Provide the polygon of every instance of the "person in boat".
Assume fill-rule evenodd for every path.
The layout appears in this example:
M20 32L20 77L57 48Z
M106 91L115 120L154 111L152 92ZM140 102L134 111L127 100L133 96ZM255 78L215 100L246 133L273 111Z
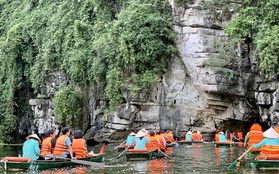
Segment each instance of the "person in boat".
M192 130L190 130L186 133L185 140L188 141L192 141Z
M160 150L161 144L159 140L155 135L155 132L154 131L150 131L150 134L149 132L150 136L148 138L148 139L150 142L150 144L146 144L146 146L147 150L152 151L158 151L159 148Z
M238 130L237 134L239 141L243 142L244 138L243 137L243 132L239 131Z
M53 146L53 144L51 142L54 137L55 139L55 134L53 130L49 130L45 135L46 138L43 139L41 146L41 150L40 155L51 155L53 152L55 146Z
M231 132L228 128L225 132L225 135L227 139L227 141L231 141L232 143L232 139L233 137Z
M132 145L134 143L135 139L136 132L135 134L135 132L131 132L127 138L126 143L126 145Z
M215 142L219 142L219 135L220 131L218 129L215 134L215 140L214 138Z
M54 159L58 157L67 158L76 159L75 157L75 153L73 153L72 147L72 143L69 136L71 135L71 131L68 127L64 127L62 130L62 135L57 139L53 154L54 155Z
M168 130L166 132L166 137L165 135L166 141L166 143L170 143L170 144L175 142L175 140L174 140L172 131Z
M139 150L147 150L146 145L146 144L150 144L150 142L147 137L144 136L146 136L146 132L143 132L141 129L135 136L135 141L136 143L134 149Z
M74 153L75 151L76 155L75 157L78 158L76 159L83 158L87 157L88 153L87 148L86 141L83 137L83 132L81 130L77 130L74 135L73 141L72 144L72 148Z
M155 136L160 142L160 151L161 149L164 153L167 149L166 148L166 142L164 136L164 134L161 134L161 131L158 131Z
M22 149L23 155L21 156L28 158L33 158L31 159L36 160L41 159L39 155L40 155L40 151L39 144L41 141L37 134L33 134L26 137L27 142L26 140L24 143Z
M224 132L220 131L219 136L219 142L226 142L227 140L226 136L225 136Z
M279 135L272 127L270 128L263 133L263 135L265 138L257 144L255 144L254 143L253 148L258 148L256 149L263 147L261 146L268 145L275 146L279 145Z
M203 141L203 138L201 133L198 129L197 132L197 137L199 141Z
M232 141L233 140L235 142L240 142L238 135L238 134L237 130L233 135Z
M250 147L254 144L260 143L259 142L264 139L262 128L258 123L256 123L252 125L249 132L246 134L244 142L244 147L250 148ZM259 149L254 148L250 149L249 154L250 156L250 153L259 153L260 151L260 149Z

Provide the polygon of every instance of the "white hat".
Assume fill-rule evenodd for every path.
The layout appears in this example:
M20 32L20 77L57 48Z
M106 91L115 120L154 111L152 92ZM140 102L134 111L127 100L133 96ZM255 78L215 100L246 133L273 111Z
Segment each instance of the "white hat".
M192 134L192 131L188 131L187 134Z
M264 132L263 135L268 138L278 138L279 136L279 134L272 128L270 128Z
M197 132L198 134L202 134L201 133L198 129Z
M225 133L221 131L220 133L219 131L219 134L223 134Z
M27 141L28 140L31 138L37 139L39 142L41 141L37 134L33 134L26 137Z
M143 137L147 134L141 130L139 130L135 137Z
M131 136L137 135L133 132L132 132L128 135L133 135Z
M144 127L143 129L140 130L146 133L148 133L148 129L147 131Z

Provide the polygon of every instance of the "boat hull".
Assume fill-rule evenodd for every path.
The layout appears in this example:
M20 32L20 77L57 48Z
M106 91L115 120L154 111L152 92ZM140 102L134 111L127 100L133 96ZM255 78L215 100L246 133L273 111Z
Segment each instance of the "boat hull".
M217 147L230 147L234 146L234 143L232 142L214 142L214 146Z
M157 158L161 158L165 156L161 153L157 152L130 152L132 151L128 152L128 150L125 154L127 160L132 161L138 161L149 160Z
M31 162L23 162L9 161L1 160L0 162L0 166L5 170L43 170L47 169L56 168L71 167L83 165L78 163L73 162L69 159L70 160L64 159L58 159L56 160L38 160ZM94 157L78 159L81 160L93 162L97 162L100 163L104 162L105 156L105 154L101 154L101 155Z
M255 168L258 170L271 170L271 171L275 170L279 170L279 160L259 160L255 159L257 160L253 160L249 163L250 167Z

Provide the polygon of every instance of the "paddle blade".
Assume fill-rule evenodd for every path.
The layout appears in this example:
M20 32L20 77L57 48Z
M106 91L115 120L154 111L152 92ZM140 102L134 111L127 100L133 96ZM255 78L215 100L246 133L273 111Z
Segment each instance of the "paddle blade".
M104 143L103 143L99 153L101 154L105 153L105 148L106 144Z
M104 168L104 163L100 163L88 161L82 160L77 160L71 159L71 163L72 162L84 165L88 165L94 167L100 168Z
M236 165L238 161L236 159L232 164L231 163L229 167L228 165L228 169L233 169Z

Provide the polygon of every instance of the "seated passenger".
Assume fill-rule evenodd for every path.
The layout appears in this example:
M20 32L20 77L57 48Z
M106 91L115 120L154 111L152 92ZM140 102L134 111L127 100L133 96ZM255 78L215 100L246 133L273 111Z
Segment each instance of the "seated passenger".
M192 131L190 130L186 133L185 140L188 141L192 141Z
M219 142L219 135L220 131L218 129L215 134L215 142Z
M224 132L221 131L219 134L219 142L226 142L227 140L226 135L225 137Z
M146 133L141 130L135 135L135 138L136 144L134 149L139 150L147 150L146 145L147 143L150 144L150 141L145 137Z
M88 153L87 148L86 141L83 137L83 134L81 130L77 130L74 135L74 137L72 145L73 152L75 152L76 156L74 157L79 158L83 158L87 157Z
M279 134L272 128L270 128L264 132L263 135L265 138L257 144L254 144L253 147L256 148L260 148L265 145L269 145L274 146L279 145L279 138L278 140Z
M132 145L133 144L135 140L135 135L137 135L133 132L131 132L127 138L126 143L126 145Z
M160 149L161 145L159 139L155 136L155 132L154 131L150 131L150 137L149 135L148 139L150 142L150 144L146 144L146 146L147 150L151 151L155 151L159 149Z
M53 130L49 130L46 134L45 136L46 136L45 140L44 138L42 142L40 155L48 155L52 154L54 146L53 147L51 142L54 137L55 139L55 134Z
M39 144L41 141L37 134L32 134L34 135L30 135L26 137L27 141L25 141L22 148L23 156L24 157L28 158L32 158L33 160L37 160L39 159L40 151Z

